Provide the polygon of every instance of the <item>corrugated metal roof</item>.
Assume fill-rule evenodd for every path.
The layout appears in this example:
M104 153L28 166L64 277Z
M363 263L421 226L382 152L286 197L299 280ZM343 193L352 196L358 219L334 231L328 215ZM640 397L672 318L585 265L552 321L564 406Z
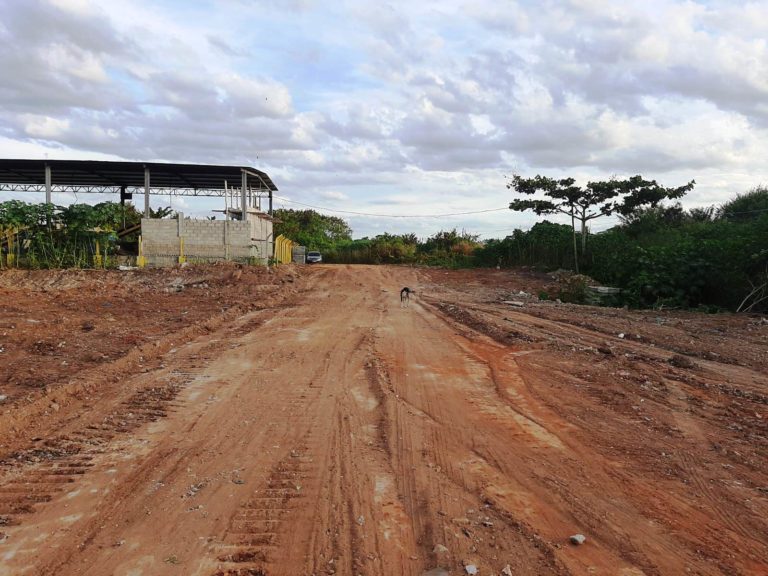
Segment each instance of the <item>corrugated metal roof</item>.
M0 184L45 185L45 165L51 166L52 184L59 186L110 186L132 188L144 187L144 168L150 169L150 183L152 188L204 190L224 190L226 181L230 188L240 186L242 170L248 172L250 181L254 188L261 188L277 192L277 187L265 172L246 166L229 166L117 161L0 159Z

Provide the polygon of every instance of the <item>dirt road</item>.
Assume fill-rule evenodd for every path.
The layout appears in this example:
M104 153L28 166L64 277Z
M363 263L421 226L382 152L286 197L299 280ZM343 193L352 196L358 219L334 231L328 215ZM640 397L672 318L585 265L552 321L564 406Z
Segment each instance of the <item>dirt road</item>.
M0 427L17 439L7 442L0 486L0 574L119 576L466 574L476 565L479 574L544 575L548 574L653 575L700 574L768 574L767 394L763 328L757 326L752 344L740 340L746 362L686 355L685 344L666 325L645 334L642 315L620 339L613 327L584 326L590 307L564 316L543 305L511 311L502 304L471 296L467 283L445 281L438 273L405 268L320 266L298 273L289 296L270 307L242 311L196 330L185 328L110 370L109 364L4 410ZM400 305L397 291L407 285L418 291L406 308ZM579 532L588 538L582 546L570 545L568 537Z

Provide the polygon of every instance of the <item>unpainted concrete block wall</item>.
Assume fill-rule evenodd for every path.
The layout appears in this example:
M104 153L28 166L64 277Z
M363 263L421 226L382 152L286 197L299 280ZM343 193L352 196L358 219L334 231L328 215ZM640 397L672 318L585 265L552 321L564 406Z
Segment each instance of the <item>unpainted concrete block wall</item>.
M184 255L187 260L247 260L253 258L265 259L269 256L262 255L257 244L251 237L252 224L246 221L187 220L183 219L175 220L142 219L143 252L148 263L154 265L167 265L177 261L181 251L181 238L184 242Z
M250 226L250 234L251 244L255 247L258 252L259 257L264 258L270 258L274 253L273 223L271 219L260 217L256 214L249 214L248 218L248 222Z

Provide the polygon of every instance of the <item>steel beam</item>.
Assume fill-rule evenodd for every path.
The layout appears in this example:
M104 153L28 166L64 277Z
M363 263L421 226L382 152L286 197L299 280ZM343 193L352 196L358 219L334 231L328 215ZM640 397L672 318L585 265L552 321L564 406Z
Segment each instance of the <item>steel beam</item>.
M50 164L46 163L45 166L45 181L46 203L49 204L52 202L52 176Z
M150 190L150 195L198 197L222 197L226 195L225 189L209 189L171 188L153 186ZM57 193L78 193L120 194L121 186L101 185L84 185L52 184L51 191ZM0 183L0 192L29 192L42 193L46 191L45 184ZM267 198L269 190L262 188L254 188L249 189L256 197ZM144 194L144 187L127 186L125 191L137 194Z
M145 218L150 218L150 202L149 198L150 192L150 172L149 168L145 166L144 173L144 212Z
M247 213L247 195L248 177L248 173L244 170L242 170L241 187L241 208L242 220L245 221Z

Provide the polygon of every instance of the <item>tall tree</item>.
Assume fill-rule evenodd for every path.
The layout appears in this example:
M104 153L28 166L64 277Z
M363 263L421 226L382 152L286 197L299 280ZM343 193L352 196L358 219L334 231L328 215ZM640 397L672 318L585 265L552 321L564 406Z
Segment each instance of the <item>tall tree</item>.
M579 221L582 240L582 254L586 249L588 225L591 220L617 212L623 215L628 215L638 208L658 205L662 200L680 198L693 188L695 181L691 181L687 185L675 188L666 188L661 186L654 180L645 180L639 175L622 180L613 178L606 181L588 182L585 187L576 186L574 178L555 179L538 175L533 178L524 178L519 175L514 175L506 187L520 194L532 196L540 192L546 198L516 199L510 203L510 210L521 211L531 210L538 215L562 213L570 217L573 236L574 262L577 273L579 269L579 259L576 232L576 222Z
M275 236L282 234L294 241L312 250L328 250L341 241L350 240L352 231L346 221L338 217L324 215L312 210L279 209L275 211L275 220L274 232Z
M768 213L768 187L764 186L757 186L746 193L738 195L718 208L716 215L718 218L735 222L747 222L758 218L767 213Z

